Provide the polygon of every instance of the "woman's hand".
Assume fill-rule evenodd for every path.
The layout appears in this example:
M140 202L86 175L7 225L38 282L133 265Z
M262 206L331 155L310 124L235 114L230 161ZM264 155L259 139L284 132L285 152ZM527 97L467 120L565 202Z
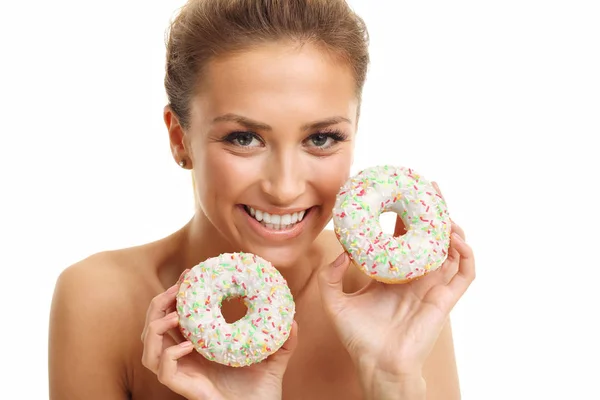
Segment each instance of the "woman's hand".
M319 281L324 307L333 321L342 342L352 357L358 369L365 390L365 386L391 387L404 385L415 392L423 391L422 368L448 318L450 312L475 278L475 264L472 249L464 242L464 234L461 228L452 222L452 233L448 258L439 269L417 280L404 284L384 284L374 280L356 293L346 294L342 292L342 279L351 261L345 252L333 263L322 269ZM398 217L395 232L396 236L405 233L404 225Z
M160 294L153 299L148 310L142 338L144 345L142 364L157 375L159 381L173 391L191 400L254 399L282 399L282 379L290 358L297 344L297 325L295 321L288 339L281 349L260 363L245 367L235 368L208 361L201 355L195 351L191 343L183 338L177 329L178 319L175 310L176 293L179 286L179 282L165 292Z

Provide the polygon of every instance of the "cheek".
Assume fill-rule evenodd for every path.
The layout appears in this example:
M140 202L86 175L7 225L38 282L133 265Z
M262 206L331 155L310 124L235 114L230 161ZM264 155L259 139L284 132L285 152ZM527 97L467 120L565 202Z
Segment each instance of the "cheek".
M334 156L322 159L316 159L311 168L312 184L318 191L326 206L333 205L336 196L340 188L350 176L350 169L352 162L352 156L351 152L344 152Z
M263 159L250 157L246 158L235 156L216 146L198 153L195 161L196 167L196 180L199 184L197 188L202 205L206 212L212 214L214 209L221 204L230 205L238 200L262 174L267 167ZM349 177L352 160L352 149L345 149L337 154L322 158L303 154L296 160L301 164L293 168L297 171L303 171L296 178L302 179L312 187L311 196L317 195L326 208L332 208L339 189Z
M222 149L217 146L209 146L206 150L198 154L197 160L200 162L197 165L199 188L198 190L203 203L207 208L211 204L217 202L229 203L237 199L242 192L249 186L252 181L251 177L256 176L260 167L256 162L250 162L250 159L246 159L235 156Z

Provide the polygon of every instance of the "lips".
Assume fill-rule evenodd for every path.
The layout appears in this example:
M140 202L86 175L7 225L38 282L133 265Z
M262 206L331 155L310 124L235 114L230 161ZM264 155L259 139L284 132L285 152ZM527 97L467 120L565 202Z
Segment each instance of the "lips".
M306 214L309 209L302 210L297 212L284 214L271 214L265 211L248 206L244 206L245 211L253 218L268 229L275 230L287 230L292 228L303 220Z

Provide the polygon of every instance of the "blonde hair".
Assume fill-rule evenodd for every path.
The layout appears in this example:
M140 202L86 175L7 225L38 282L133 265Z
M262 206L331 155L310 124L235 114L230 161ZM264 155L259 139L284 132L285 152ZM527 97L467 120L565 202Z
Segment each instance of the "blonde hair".
M315 44L352 68L356 83L356 94L360 102L369 62L368 46L369 42L368 32L365 23L350 7L345 0L189 0L170 24L166 39L166 62L164 83L169 104L185 131L190 126L190 102L199 87L205 67L213 59L221 55L244 51L261 44L281 40L289 40L300 44L307 43ZM193 179L194 192L197 204L196 183Z

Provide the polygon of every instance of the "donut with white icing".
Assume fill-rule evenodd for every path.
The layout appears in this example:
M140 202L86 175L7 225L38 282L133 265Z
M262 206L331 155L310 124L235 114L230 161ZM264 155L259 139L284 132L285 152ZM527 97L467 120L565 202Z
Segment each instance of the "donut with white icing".
M289 337L295 313L295 302L284 278L272 264L258 256L247 253L226 253L216 257L208 259L194 267L183 276L176 298L176 310L178 314L180 331L194 346L196 351L211 361L234 367L241 367L260 362L278 350ZM247 314L239 320L230 324L225 321L221 311L221 305L224 300L237 297L243 300L247 308Z
M446 204L430 182L413 170L408 168L388 165L372 167L364 170L352 177L343 185L338 193L333 213L333 219L336 236L355 264L367 275L373 279L387 283L405 283L420 277L439 268L447 257L450 241L451 223ZM407 229L407 233L397 238L382 231L379 219L381 214L390 211L395 212L401 219Z

